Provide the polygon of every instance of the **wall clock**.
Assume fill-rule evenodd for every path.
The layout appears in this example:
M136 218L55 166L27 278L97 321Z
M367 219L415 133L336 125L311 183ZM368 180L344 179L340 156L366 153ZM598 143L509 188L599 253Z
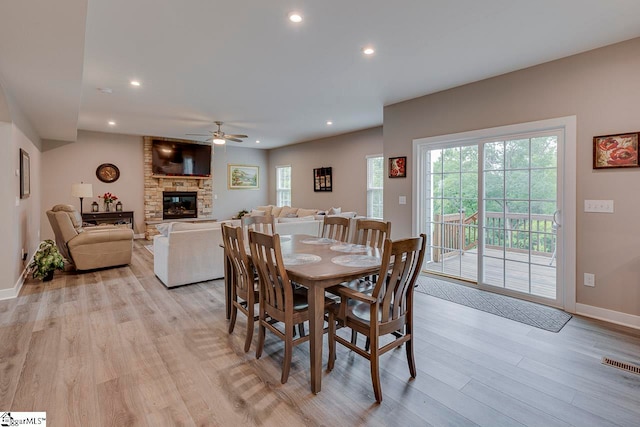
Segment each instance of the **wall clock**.
M104 163L99 166L96 170L96 175L99 180L106 183L110 183L114 182L118 180L120 176L120 172L117 166L113 164L108 163Z

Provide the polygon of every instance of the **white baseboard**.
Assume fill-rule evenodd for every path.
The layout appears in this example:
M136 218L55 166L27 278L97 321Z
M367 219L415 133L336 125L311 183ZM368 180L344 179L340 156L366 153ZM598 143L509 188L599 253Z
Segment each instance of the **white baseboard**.
M640 329L640 316L624 313L602 308L592 306L578 303L576 303L576 314L604 321L637 329Z
M28 274L25 268L13 288L5 289L0 290L0 300L5 300L15 298L18 296L21 289L24 283L26 275Z

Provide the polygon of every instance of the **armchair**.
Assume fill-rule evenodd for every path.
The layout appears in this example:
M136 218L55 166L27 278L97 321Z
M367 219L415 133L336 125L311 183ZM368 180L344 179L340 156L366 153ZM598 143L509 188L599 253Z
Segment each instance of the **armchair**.
M130 264L131 260L133 243L133 230L114 226L100 226L83 229L81 216L72 205L56 205L46 213L54 233L57 246L63 256L79 270L86 270Z

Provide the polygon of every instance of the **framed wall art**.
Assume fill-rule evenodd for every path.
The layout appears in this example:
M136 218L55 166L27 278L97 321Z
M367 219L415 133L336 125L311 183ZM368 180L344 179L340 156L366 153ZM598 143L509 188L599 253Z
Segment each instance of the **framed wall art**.
M332 190L332 167L322 167L313 169L314 183L314 192L322 192L326 191L331 192Z
M598 136L593 137L593 169L615 168L638 167L638 146L639 132L632 133Z
M245 165L238 165L228 164L228 189L259 189L259 166Z
M20 198L23 199L30 197L30 158L28 153L24 150L20 148Z
M406 178L406 156L401 157L393 157L389 158L389 178Z

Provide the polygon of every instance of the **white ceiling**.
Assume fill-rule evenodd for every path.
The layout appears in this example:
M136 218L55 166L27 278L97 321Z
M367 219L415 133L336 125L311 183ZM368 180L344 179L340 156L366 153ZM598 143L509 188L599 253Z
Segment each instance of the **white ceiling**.
M249 134L242 146L269 148L382 125L383 106L640 36L640 0L397 0L225 0L88 0L72 0L1 1L0 6L0 82L11 92L40 135L47 139L74 140L77 129L184 138L186 133L204 133L215 128L213 120L224 120L223 132ZM286 19L291 10L301 11L305 21L296 25ZM365 58L360 49L367 44L376 47L376 55ZM131 78L143 83L138 89L129 85ZM100 93L96 88L111 88L112 94ZM108 120L116 120L117 126L109 127Z

